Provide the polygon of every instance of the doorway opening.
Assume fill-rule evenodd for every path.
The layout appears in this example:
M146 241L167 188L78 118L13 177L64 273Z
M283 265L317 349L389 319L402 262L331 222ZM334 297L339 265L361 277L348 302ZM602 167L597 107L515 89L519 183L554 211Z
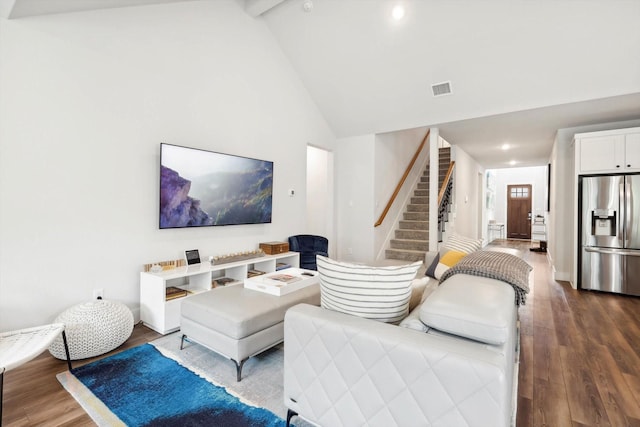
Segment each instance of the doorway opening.
M306 204L307 232L311 234L323 236L329 240L329 255L332 256L335 249L334 212L334 182L333 178L334 174L334 163L333 152L320 148L308 145L307 150L306 195Z
M531 240L531 226L532 188L531 184L513 184L507 186L507 238L522 239Z

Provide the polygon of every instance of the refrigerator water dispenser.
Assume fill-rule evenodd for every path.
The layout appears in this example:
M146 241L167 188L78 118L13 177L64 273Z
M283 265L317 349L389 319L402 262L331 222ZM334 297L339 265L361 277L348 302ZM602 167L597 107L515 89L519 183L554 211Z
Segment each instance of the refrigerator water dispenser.
M591 211L591 236L616 236L617 217L617 213L615 210L599 209Z

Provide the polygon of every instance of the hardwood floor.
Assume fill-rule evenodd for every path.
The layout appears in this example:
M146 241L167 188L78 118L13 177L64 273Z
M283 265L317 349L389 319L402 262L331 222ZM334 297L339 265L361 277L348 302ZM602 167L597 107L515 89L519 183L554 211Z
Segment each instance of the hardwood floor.
M525 250L524 257L534 268L534 284L525 306L520 308L521 331L521 346L518 397L517 427L640 426L640 298L593 292L573 290L569 282L554 282L545 253L529 252L530 242L516 241L500 241L491 244L514 247Z
M5 373L4 378L4 401L2 421L1 425L6 427L13 426L95 426L94 422L60 384L56 378L56 374L67 370L66 361L57 360L46 351L40 356L20 367ZM121 351L154 340L162 335L138 323L134 328L132 335L121 347L105 355L99 357L72 362L74 367L80 366Z
M526 305L520 308L521 338L517 427L529 427L640 426L640 298L573 290L568 283L553 281L545 253L529 252L530 242L499 240L491 244L522 249L526 260L534 266L534 283ZM5 374L3 426L90 426L94 424L84 411L56 380L55 375L67 368L65 362L56 360L46 352L33 361ZM153 340L160 335L141 325L136 325L131 338L115 352ZM76 367L98 358L73 363Z

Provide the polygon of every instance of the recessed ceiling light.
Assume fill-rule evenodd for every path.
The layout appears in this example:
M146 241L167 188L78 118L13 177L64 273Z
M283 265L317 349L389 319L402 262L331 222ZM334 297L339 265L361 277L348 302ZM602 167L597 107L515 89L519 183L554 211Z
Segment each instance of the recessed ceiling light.
M502 150L508 150L510 147L510 145L506 143L505 143L501 146Z
M398 4L392 8L392 17L396 20L398 21L402 19L405 15L405 11L404 7L400 4Z
M514 160L513 160L508 163L512 166L513 166L517 164L518 163Z

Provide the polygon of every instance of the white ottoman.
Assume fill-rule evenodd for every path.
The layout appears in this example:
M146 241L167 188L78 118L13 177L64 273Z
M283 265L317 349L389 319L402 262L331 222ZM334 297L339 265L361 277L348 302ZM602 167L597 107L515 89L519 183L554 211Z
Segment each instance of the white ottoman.
M98 300L79 304L66 310L55 319L55 323L64 323L71 360L85 359L106 353L118 347L130 337L133 329L133 315L127 306L119 302L104 300ZM66 360L63 342L61 338L57 338L48 349L55 358Z
M320 284L314 284L282 296L277 296L245 288L240 285L215 288L187 298L182 302L180 324L182 335L181 350L185 340L195 342L234 361L236 367L237 381L241 381L242 368L247 359L266 350L283 341L284 335L284 313L292 306L302 303L320 306Z

